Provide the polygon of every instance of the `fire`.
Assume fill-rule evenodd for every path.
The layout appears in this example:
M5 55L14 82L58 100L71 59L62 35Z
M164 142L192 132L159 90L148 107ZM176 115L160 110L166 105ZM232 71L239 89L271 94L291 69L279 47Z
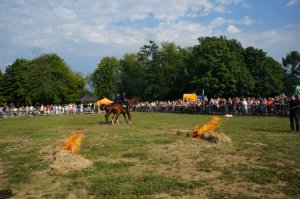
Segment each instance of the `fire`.
M85 134L81 133L76 134L74 131L68 139L67 138L64 148L66 150L72 151L70 152L74 153L78 153L78 152L80 149L81 142L84 136L84 135Z
M205 132L212 132L215 128L219 127L220 123L220 118L217 116L213 116L213 118L208 122L202 126L197 126L195 127L195 131L193 132L192 137L197 138L195 137L199 137Z

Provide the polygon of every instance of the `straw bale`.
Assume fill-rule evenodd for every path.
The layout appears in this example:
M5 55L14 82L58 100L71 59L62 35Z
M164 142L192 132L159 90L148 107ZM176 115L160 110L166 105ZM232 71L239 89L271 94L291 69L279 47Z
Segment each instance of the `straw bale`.
M64 150L63 147L64 141L58 141L56 144L48 146L44 148L40 151L44 158L50 162L51 173L56 174L65 174L74 171L76 171L87 168L92 166L92 162L88 160L77 154L70 153L72 152L70 151Z
M231 138L227 136L223 133L209 132L205 132L201 135L201 139L214 143L230 143L232 142Z
M52 172L56 173L65 174L70 172L84 169L92 166L92 162L86 159L81 156L76 154L72 154L71 152L64 150L62 150L55 154L55 158L54 162L50 165Z
M193 133L189 130L180 130L174 129L170 129L166 131L162 134L165 135L172 135L183 136L190 137L192 134Z

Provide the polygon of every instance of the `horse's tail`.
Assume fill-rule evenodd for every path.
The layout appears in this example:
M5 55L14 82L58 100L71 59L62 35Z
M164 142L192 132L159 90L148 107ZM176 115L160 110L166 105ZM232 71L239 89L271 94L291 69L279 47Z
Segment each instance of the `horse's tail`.
M102 111L106 109L106 105L105 104L101 104L100 107L100 108Z
M109 106L111 107L105 107L106 114L105 115L106 123L107 123L109 115L112 113L113 107Z

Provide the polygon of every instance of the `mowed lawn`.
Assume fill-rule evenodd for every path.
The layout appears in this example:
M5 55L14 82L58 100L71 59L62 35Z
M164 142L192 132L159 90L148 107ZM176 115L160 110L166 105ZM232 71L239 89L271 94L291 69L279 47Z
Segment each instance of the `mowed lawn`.
M235 116L231 119L221 116L221 131L232 139L232 143L224 144L214 144L194 138L167 133L171 129L193 131L196 125L202 125L209 121L212 116L206 115L154 113L141 113L133 112L133 124L126 124L124 118L120 117L121 124L117 125L105 124L103 115L50 116L6 119L0 119L0 189L11 188L14 194L13 198L150 198L300 198L300 134L289 132L289 121L287 117L263 117ZM81 132L85 134L79 155L93 162L93 167L65 174L56 174L51 172L50 168L51 162L42 155L41 151L46 148L68 138L72 131Z

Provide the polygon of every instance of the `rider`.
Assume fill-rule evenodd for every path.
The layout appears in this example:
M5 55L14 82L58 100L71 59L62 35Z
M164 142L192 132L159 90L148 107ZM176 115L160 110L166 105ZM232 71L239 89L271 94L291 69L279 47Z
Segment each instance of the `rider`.
M126 96L126 95L125 91L122 96L120 98L120 103L121 103L126 106L127 110L129 107L129 105L128 100Z
M120 94L118 92L114 99L114 103L120 103L121 99L120 98Z

